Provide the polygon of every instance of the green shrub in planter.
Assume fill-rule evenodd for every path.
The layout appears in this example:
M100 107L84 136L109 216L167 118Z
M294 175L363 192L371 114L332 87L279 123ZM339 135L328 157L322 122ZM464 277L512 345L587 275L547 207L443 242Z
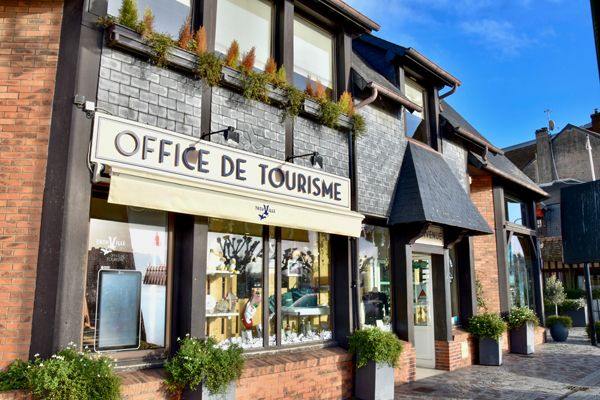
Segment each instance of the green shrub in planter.
M561 313L565 313L572 310L576 311L586 306L586 304L585 299L581 298L577 299L568 299L564 300L562 304L560 304L559 308Z
M78 351L72 342L68 347L47 360L42 360L38 358L30 364L24 374L27 381L27 387L31 389L36 398L45 398L59 400L114 400L122 398L121 387L122 379L115 374L111 357L99 354L92 354L86 350Z
M596 321L595 324L595 325L597 336L599 332L600 334L600 321ZM586 331L588 338L590 338L591 340L590 324L587 324L586 327Z
M244 350L236 344L231 345L226 349L217 346L217 340L213 337L198 339L186 335L184 339L179 341L179 348L173 358L165 363L166 380L165 384L172 392L189 387L193 390L204 382L204 385L214 393L224 394L230 382L240 380L245 362L243 356Z
M26 362L20 359L18 359L8 367L6 371L0 373L0 391L13 390L25 389L29 386L27 380L25 376L25 372L34 365L34 361L30 360Z
M357 360L356 368L360 368L367 364L370 359L380 364L388 363L392 368L398 368L399 358L403 350L402 342L398 339L396 335L390 331L383 331L377 327L366 327L361 330L355 330L349 337L349 352L355 356L358 350L360 354Z
M473 334L474 337L478 339L484 339L487 335L498 342L498 337L507 331L507 325L503 319L498 314L491 312L485 312L485 313L476 315L469 319L466 329L469 333Z
M563 325L567 328L571 328L572 326L572 320L570 317L566 316L548 316L546 319L546 325L548 328L555 324L557 322L562 322Z
M532 323L535 326L539 326L540 324L539 320L534 311L527 307L514 307L511 311L505 318L507 325L508 329L515 330L519 328L528 322Z

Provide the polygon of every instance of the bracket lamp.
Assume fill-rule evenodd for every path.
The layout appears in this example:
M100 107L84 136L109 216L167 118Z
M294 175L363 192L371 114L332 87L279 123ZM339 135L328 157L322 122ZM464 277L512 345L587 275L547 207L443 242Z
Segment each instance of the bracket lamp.
M227 142L239 144L239 133L234 131L233 127L230 126L225 129L214 132L207 133L203 133L201 136L201 140L211 135L222 133L224 138Z
M316 152L312 152L314 153L310 153L302 155L294 156L290 156L286 157L286 162L287 162L295 158L307 157L310 156L311 163L313 167L317 164L322 170L323 166L323 157L318 154L320 153Z

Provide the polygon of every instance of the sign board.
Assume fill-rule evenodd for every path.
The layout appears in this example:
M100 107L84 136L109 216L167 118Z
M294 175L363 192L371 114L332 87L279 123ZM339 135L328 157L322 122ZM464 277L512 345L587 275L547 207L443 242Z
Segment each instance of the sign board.
M563 245L563 256L565 264L571 264L591 262L600 262L600 181L594 181L561 189L561 221Z
M318 169L304 167L196 138L97 112L95 118L90 161L116 167L156 174L202 185L204 189L217 190L221 189L231 193L262 198L267 197L318 206L323 206L343 210L350 210L350 183L349 179L326 173Z
M443 228L438 226L429 226L424 236L416 240L416 243L423 244L440 246L444 246L443 232Z

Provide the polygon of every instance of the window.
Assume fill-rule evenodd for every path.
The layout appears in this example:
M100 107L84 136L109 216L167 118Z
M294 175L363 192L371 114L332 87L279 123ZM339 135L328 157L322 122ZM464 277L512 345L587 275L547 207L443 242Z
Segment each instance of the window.
M240 58L244 52L250 51L252 47L256 47L256 54L255 69L264 70L265 65L272 52L272 21L273 7L271 2L260 0L217 0L216 38L215 49L222 54L226 53L233 40L238 40L240 48Z
M530 248L528 241L528 237L513 235L509 247L508 254L509 280L511 301L512 307L526 307L534 309L532 272Z
M362 303L360 319L361 323L368 325L379 326L386 329L391 329L391 296L390 273L390 237L388 228L363 224L359 241L359 265L361 288Z
M525 204L515 199L505 195L505 203L506 221L520 225L527 225L526 208Z
M309 74L314 84L318 78L326 90L327 97L331 99L333 96L333 52L334 40L332 35L302 18L295 15L294 22L294 85L302 90L305 88Z
M115 351L145 349L156 349L166 347L167 318L166 317L168 264L167 260L168 248L168 221L166 212L111 204L99 197L92 197L88 245L86 292L84 306L84 316L83 345L97 351Z
M416 82L408 77L405 80L405 94L412 102L422 107L424 111L420 112L416 112L411 113L407 111L405 114L406 116L406 134L407 136L429 145L427 121L426 92L424 88Z
M151 9L155 18L155 31L160 32L168 32L173 38L178 38L179 31L185 19L190 13L191 0L138 0L137 4L140 20L143 15L144 11L147 6ZM118 17L122 1L120 0L109 0L108 5L108 14Z
M456 252L454 246L449 252L449 273L451 297L451 309L453 321L455 324L459 322L459 307L458 284L458 280L456 262Z

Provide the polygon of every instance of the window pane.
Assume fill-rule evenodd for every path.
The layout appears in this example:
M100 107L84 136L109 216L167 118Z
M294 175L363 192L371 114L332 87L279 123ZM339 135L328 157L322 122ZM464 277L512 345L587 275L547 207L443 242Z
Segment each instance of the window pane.
M532 278L530 250L528 238L514 235L511 240L508 251L509 263L509 279L511 298L512 307L521 307L526 306L532 309L534 308Z
M168 225L166 212L109 204L104 200L93 197L92 202L88 244L88 252L83 345L100 350L144 349L165 347L165 341Z
M282 258L281 262L282 286L282 312L284 333L281 340L284 345L330 339L332 338L330 316L330 292L331 288L330 271L329 235L310 231L283 228L282 233Z
M459 317L459 308L458 285L458 277L456 263L456 252L454 246L449 252L449 268L450 276L451 302L451 308L453 320L453 323L458 323Z
M333 85L333 36L325 31L295 15L294 22L294 85L299 88L304 89L309 74L314 84L318 78L326 89L330 98Z
M407 78L405 81L405 94L412 102L422 107L423 107L423 112L416 112L411 113L407 111L406 116L407 136L428 144L428 140L426 118L426 114L425 93L424 88L419 85L415 82Z
M174 38L178 38L179 29L190 12L190 0L138 0L138 9L140 21L142 17L146 6L150 7L155 17L155 31L160 32L167 32ZM109 0L108 7L108 14L118 16L122 1L120 0Z
M513 223L521 225L526 225L525 217L526 213L525 212L525 206L523 203L507 198L505 199L506 211L506 220Z
M243 53L250 51L253 46L256 47L256 55L255 68L262 71L264 68L267 60L272 54L271 48L272 28L272 5L269 1L255 0L218 0L217 7L216 50L224 55L234 39L238 41L240 46L240 60Z
M379 326L387 330L391 330L391 293L389 260L390 256L390 244L389 229L387 228L363 224L359 241L359 268L360 272L362 305L359 316L360 323L367 325Z
M262 330L262 248L262 225L213 218L209 219L206 301L207 306L207 334L215 337L225 346L235 342L244 348L263 347Z

